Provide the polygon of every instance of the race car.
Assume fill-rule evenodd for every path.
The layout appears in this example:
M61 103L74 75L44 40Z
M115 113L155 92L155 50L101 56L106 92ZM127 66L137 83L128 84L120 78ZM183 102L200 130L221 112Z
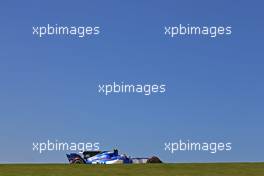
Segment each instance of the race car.
M132 158L125 155L126 154L121 155L119 154L117 149L116 149L112 151L84 151L83 153L83 157L80 155L76 153L66 154L70 164L130 164L149 163L162 163L162 162L159 158L155 156L148 158Z

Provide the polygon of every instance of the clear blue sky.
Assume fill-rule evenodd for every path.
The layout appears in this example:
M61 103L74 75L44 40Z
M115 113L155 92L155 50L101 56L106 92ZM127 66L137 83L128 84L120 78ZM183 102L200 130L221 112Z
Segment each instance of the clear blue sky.
M226 0L214 2L210 1L130 1L115 0L107 1L53 1L12 1L0 3L0 119L0 162L66 162L65 152L47 152L41 155L32 151L32 142L49 140L70 141L100 141L103 151L115 147L132 156L148 156L154 154L169 162L251 161L263 161L264 109L264 56L263 52L264 26L263 1L235 2ZM97 37L84 39L56 37L39 39L32 35L32 26L49 24L69 25L96 25L101 27L101 34ZM171 39L163 35L165 25L176 25L180 23L198 25L232 25L232 36L212 39L207 37L184 37L180 39ZM167 84L167 92L162 95L147 96L126 94L106 96L97 93L97 85L113 81L123 81L131 83L153 83L158 82ZM198 141L232 142L232 151L218 153L213 155L206 152L182 152L172 155L163 151L163 143L167 141L176 141L180 139Z

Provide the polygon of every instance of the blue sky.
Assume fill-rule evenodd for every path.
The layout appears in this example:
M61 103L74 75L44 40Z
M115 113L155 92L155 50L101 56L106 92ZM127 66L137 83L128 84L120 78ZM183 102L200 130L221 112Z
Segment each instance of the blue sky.
M1 2L0 9L0 85L0 145L0 162L66 162L65 152L48 152L41 154L32 151L32 142L49 140L70 141L99 141L103 150L111 149L115 147L132 156L148 156L154 154L169 162L256 161L263 161L264 110L263 27L263 3L259 1L241 2L237 3L225 0L214 3L210 1L129 1L78 1L69 2L61 1L17 1ZM125 94L105 96L97 93L97 85L112 81L134 83L163 83L167 85L166 94L149 96ZM213 38L205 37L184 37L171 39L164 35L164 26L169 25L181 24L198 25L232 25L232 36ZM91 38L57 37L38 38L32 35L32 26L49 24L68 25L87 25L100 26L101 32L99 36ZM232 151L213 154L206 152L179 152L173 155L163 151L163 143L167 141L176 141L180 139L198 141L232 142Z

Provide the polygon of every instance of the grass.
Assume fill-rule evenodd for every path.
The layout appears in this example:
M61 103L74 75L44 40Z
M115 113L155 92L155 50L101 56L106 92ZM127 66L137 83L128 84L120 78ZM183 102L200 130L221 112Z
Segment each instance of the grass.
M0 164L0 175L3 176L264 176L264 163L209 163L193 164L151 164L117 165L80 165L58 164Z

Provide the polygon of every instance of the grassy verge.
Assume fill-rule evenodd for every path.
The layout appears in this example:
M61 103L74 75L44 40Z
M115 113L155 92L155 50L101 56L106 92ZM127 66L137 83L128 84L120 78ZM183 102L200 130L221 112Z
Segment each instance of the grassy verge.
M260 176L264 175L264 163L202 163L200 164L155 164L113 165L80 165L58 164L0 164L0 175L3 176L120 176L185 176Z

